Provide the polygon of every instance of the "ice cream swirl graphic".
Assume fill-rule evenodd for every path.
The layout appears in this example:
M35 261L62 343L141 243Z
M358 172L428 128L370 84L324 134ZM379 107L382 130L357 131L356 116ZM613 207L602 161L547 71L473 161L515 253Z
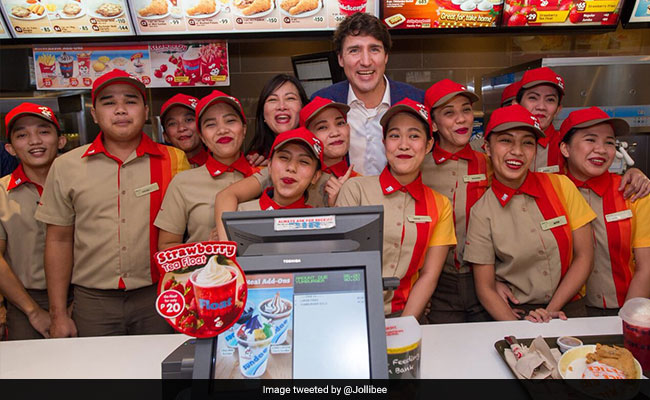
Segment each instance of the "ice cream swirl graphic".
M262 306L262 311L268 314L272 314L276 315L278 314L282 314L290 310L291 310L291 304L281 298L279 292L277 292L274 297L266 302Z
M208 262L206 266L199 272L195 279L196 283L202 286L214 286L225 283L231 280L233 277L229 267L218 263L217 256L213 256Z

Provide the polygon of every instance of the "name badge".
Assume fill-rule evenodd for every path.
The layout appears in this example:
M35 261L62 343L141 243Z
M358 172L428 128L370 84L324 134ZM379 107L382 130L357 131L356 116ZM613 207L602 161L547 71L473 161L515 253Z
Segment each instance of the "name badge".
M633 214L631 210L627 209L622 211L609 214L605 215L605 218L606 222L613 222L628 219L633 217Z
M141 197L156 191L160 189L157 183L154 183L135 189L135 193L136 197Z
M563 215L558 217L543 221L540 223L542 230L548 230L557 227L562 226L567 224L567 220L565 216Z
M537 172L544 173L558 173L560 170L558 165L554 165L552 166L542 167L537 169Z
M486 175L484 174L475 174L473 175L464 175L463 177L463 181L466 183L483 181L486 180Z
M412 223L421 223L430 222L432 221L431 217L426 215L422 216L416 215L410 215L412 216L407 216L407 220Z

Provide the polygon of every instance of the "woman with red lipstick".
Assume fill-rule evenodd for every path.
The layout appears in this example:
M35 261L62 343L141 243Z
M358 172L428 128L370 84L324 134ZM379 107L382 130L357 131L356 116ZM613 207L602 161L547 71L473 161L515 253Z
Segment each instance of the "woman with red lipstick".
M596 241L594 257L594 269L586 284L586 298L587 314L591 316L617 315L619 309L625 301L635 297L650 297L650 213L650 198L646 197L633 202L625 199L618 189L622 177L608 171L615 157L617 135L625 135L629 133L629 126L625 120L610 117L597 106L572 112L563 123L560 131L562 138L560 148L563 156L567 159L568 177L574 182L585 199L597 214L597 218L591 223Z
M183 235L187 231L188 235L187 242L207 241L214 226L205 221L213 221L214 200L216 193L235 182L253 174L259 168L251 166L241 152L246 130L246 119L239 100L222 92L216 90L200 100L196 109L196 119L201 140L211 153L204 166L179 173L171 182L154 223L160 229L158 248L162 250L183 243Z
M452 202L457 244L448 254L426 317L430 323L452 323L485 321L491 319L476 296L473 277L469 264L463 261L463 254L467 225L467 217L471 208L487 189L491 175L491 167L486 155L473 150L469 143L474 121L472 104L479 99L477 95L470 91L464 86L445 78L431 86L425 93L425 105L430 114L432 127L436 140L431 155L427 155L422 164L422 183L444 195Z
M272 144L277 135L288 130L294 129L298 126L300 109L308 102L308 98L300 82L292 75L280 74L273 77L263 88L257 103L255 134L247 152L249 161L253 165L261 165L268 156Z
M320 171L322 156L322 143L309 131L303 127L281 133L276 138L270 151L269 171L273 186L266 188L259 199L250 201L239 205L238 211L271 210L305 208L311 208L306 202L305 195L310 185L316 183L320 177Z
M420 168L423 160L433 145L427 111L423 105L407 98L391 107L381 119L388 164L379 176L359 177L351 178L341 187L336 206L382 205L384 209L384 230L382 264L382 275L400 278L399 288L384 295L384 311L387 316L412 315L419 319L436 287L449 247L456 244L451 204L447 198L422 183Z
M497 282L505 283L513 293L518 307L528 313L525 318L533 322L548 322L552 317L564 319L568 316L580 316L584 314L584 305L577 298L591 271L594 251L590 222L596 216L568 178L562 175L530 172L529 168L535 158L537 139L544 136L538 119L519 104L494 110L486 129L487 151L493 164L494 176L490 187L471 209L463 260L472 264L477 296L485 308L495 320L514 320L521 317L497 291Z

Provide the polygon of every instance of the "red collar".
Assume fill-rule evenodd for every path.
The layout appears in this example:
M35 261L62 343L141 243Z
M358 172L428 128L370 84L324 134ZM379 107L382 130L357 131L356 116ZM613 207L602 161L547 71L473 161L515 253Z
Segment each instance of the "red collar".
M552 123L544 132L545 133L545 137L541 138L539 138L537 143L541 146L545 148L554 140L556 136L559 136L559 131L557 131L553 125Z
M515 194L526 194L535 197L540 197L542 194L536 173L532 172L528 172L524 181L518 189L513 189L504 185L496 179L492 180L491 188L502 207L505 207Z
M345 158L344 159L337 163L330 166L327 166L323 165L322 171L329 174L333 175L338 178L344 176L349 168L349 164Z
M16 169L12 172L10 180L7 189L8 191L14 189L19 186L26 183L30 183L34 185L37 189L41 196L43 190L42 186L30 180L26 175L23 168L22 164L19 164Z
M201 149L200 150L197 154L187 160L192 165L199 166L203 166L207 162L210 157L210 153L201 145Z
M567 173L567 176L578 188L583 187L587 188L595 192L598 196L603 197L606 191L612 183L612 177L610 172L607 171L600 176L591 178L584 182L579 180L569 173Z
M140 157L146 154L151 156L162 157L163 154L156 143L144 133L141 133L141 140L136 149L136 156ZM117 159L107 151L103 143L103 134L101 131L100 133L91 144L81 158L101 153L121 163L121 161Z
M273 194L273 188L269 186L262 194L259 200L260 210L270 210L289 209L312 208L304 202L307 201L303 195L300 199L286 207L279 206L272 198Z
M441 164L448 160L455 160L464 159L470 161L474 159L473 151L469 143L462 149L455 153L451 153L441 148L438 143L436 143L432 152L433 158L436 164Z
M378 178L384 195L392 194L397 191L408 192L416 201L420 201L424 199L424 188L421 177L421 173L419 173L416 179L412 182L404 186L400 184L390 171L388 166L386 166Z
M259 168L251 166L243 154L242 154L237 160L230 165L226 165L218 161L212 157L208 157L205 163L205 167L206 167L211 176L216 177L226 172L240 171L246 178L259 170Z

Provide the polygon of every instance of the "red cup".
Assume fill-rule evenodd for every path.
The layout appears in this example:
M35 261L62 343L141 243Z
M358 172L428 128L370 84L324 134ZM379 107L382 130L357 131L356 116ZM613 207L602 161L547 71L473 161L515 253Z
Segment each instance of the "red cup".
M55 71L56 65L54 64L50 65L46 65L42 63L39 63L39 66L42 76L47 77L52 77L55 75Z
M339 0L339 7L340 13L349 16L357 12L365 12L366 8L367 0Z
M619 312L623 325L623 336L625 348L629 350L639 362L644 371L650 371L650 299L637 297L626 301L624 305Z
M236 311L236 297L237 269L229 266L227 268L233 278L226 282L215 285L203 285L196 282L196 277L201 271L200 269L194 272L190 275L190 280L193 286L199 315L203 320L208 329L215 330L219 329L228 322L230 314Z

